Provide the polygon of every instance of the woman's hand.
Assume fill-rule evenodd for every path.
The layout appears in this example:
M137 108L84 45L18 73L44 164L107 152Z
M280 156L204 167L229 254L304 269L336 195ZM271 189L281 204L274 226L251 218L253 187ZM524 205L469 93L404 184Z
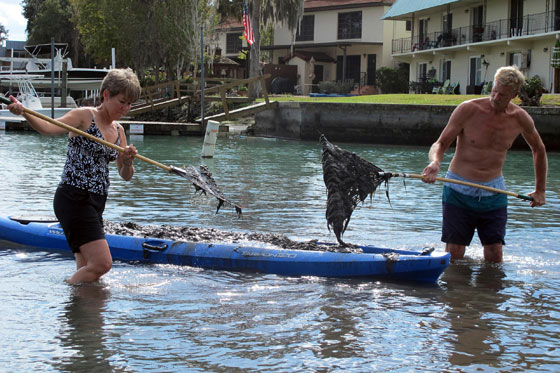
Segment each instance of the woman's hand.
M138 154L138 152L134 145L132 144L126 146L124 151L121 156L122 156L122 161L125 166L132 166L132 164L136 154Z
M133 160L138 153L134 145L131 144L124 147L124 152L120 153L117 159L118 170L121 177L126 181L130 181L134 173Z
M13 103L7 106L7 107L9 111L13 114L18 115L23 115L24 113L24 107L22 103L20 102L14 97L10 95L9 98L12 102Z

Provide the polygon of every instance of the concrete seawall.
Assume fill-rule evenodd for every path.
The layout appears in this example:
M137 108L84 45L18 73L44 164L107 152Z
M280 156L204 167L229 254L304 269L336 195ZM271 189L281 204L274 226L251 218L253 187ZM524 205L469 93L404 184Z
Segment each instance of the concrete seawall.
M277 109L261 112L255 116L254 135L317 141L320 134L324 134L330 141L401 145L418 145L429 146L436 140L447 122L455 106L375 104L314 103L302 102L281 102ZM538 107L525 107L534 120L537 128L543 139L548 151L560 151L560 108ZM512 146L516 149L529 149L524 141L520 136Z

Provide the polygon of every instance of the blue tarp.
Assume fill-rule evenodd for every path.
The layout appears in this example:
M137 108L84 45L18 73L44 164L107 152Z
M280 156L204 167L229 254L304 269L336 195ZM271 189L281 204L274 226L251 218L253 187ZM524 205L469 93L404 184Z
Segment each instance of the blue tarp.
M460 1L461 0L421 0L423 1L415 0L397 0L385 14L381 19L389 19L403 15L408 14L422 10L436 7Z

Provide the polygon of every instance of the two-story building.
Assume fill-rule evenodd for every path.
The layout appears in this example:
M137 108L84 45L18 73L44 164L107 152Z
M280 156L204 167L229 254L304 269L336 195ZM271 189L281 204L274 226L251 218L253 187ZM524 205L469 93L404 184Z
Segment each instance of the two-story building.
M434 79L459 83L461 93L480 93L484 83L493 80L494 74L499 67L509 65L517 65L527 77L539 76L548 90L552 92L558 92L559 79L554 75L558 73L551 64L553 49L560 33L560 0L398 0L383 17L384 20L404 21L411 25L411 37L395 38L392 42L391 53L393 58L410 64L410 77L412 81L421 81L427 79Z
M271 63L278 64L296 65L297 69L297 77L294 84L299 87L301 93L307 94L322 81L336 81L351 80L359 86L373 85L375 81L375 70L382 66L394 67L394 62L391 56L391 45L393 39L403 38L410 35L404 22L385 22L380 19L389 9L395 0L305 0L304 14L295 36L286 26L275 27L272 45L261 46L261 51L268 51L272 54ZM239 39L243 31L241 23L221 29L221 35L217 37L223 55L234 59L241 48L246 47L246 42Z
M26 57L26 52L24 48L26 43L25 41L21 41L5 40L5 46L0 46L0 71L5 70L23 70L25 66L25 62L22 58Z

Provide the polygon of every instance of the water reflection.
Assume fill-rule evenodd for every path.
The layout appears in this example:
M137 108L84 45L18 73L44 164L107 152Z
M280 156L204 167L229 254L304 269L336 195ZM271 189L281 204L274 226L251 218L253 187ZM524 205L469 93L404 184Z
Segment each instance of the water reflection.
M559 351L560 267L559 261L560 223L559 197L560 155L549 154L549 181L546 206L531 210L525 202L511 199L504 267L486 266L479 261L483 249L475 243L475 259L454 264L446 270L438 287L386 282L312 279L204 270L185 267L124 265L114 266L108 278L112 286L74 288L62 283L72 263L40 258L32 262L17 252L1 251L2 287L4 357L0 362L5 371L231 371L240 370L293 371L483 371L520 369L558 372L560 365ZM215 199L194 196L192 184L140 161L134 179L127 184L114 174L106 213L107 220L145 224L191 225L228 230L286 234L294 238L334 240L324 217L326 196L320 161L320 146L315 142L266 141L261 139L220 139L214 159L200 160L201 138L146 136L136 140L140 153L152 159L179 166L207 163L226 196L246 206L241 220L229 209L215 214ZM435 247L441 250L441 184L430 185L415 181L394 179L390 186L391 205L386 201L383 188L355 212L345 237L348 242L407 248ZM0 167L0 212L4 214L52 214L52 199L64 163L67 140L31 134L8 133L0 135L0 159L10 159ZM338 144L389 171L420 172L425 167L427 148ZM524 193L532 191L534 177L530 152L511 152L504 171L510 190Z
M446 290L442 296L442 301L448 308L446 316L450 324L450 335L446 338L453 348L449 353L449 361L452 365L465 366L484 363L493 366L499 359L504 350L501 339L494 334L494 321L502 313L499 307L507 301L508 297L502 290L504 289L503 280L506 276L501 264L473 264L467 260L458 262L446 269L441 280L447 283Z
M113 370L109 359L113 354L105 347L104 322L103 314L106 309L107 300L110 296L110 291L106 286L99 283L94 284L85 284L72 287L69 300L68 300L60 317L61 327L59 338L62 347L65 352L65 356L55 363L54 367L59 370L71 372L84 371L91 371L108 372Z
M355 316L357 311L354 307L349 307L349 303L355 300L351 296L349 300L346 296L341 297L340 289L336 287L324 287L325 292L321 297L324 304L320 308L322 313L321 320L321 336L318 341L319 349L318 354L320 358L324 359L335 358L339 359L350 358L363 355L365 351L365 345L355 342L360 340L362 336L359 331L360 327L358 323L359 318Z

